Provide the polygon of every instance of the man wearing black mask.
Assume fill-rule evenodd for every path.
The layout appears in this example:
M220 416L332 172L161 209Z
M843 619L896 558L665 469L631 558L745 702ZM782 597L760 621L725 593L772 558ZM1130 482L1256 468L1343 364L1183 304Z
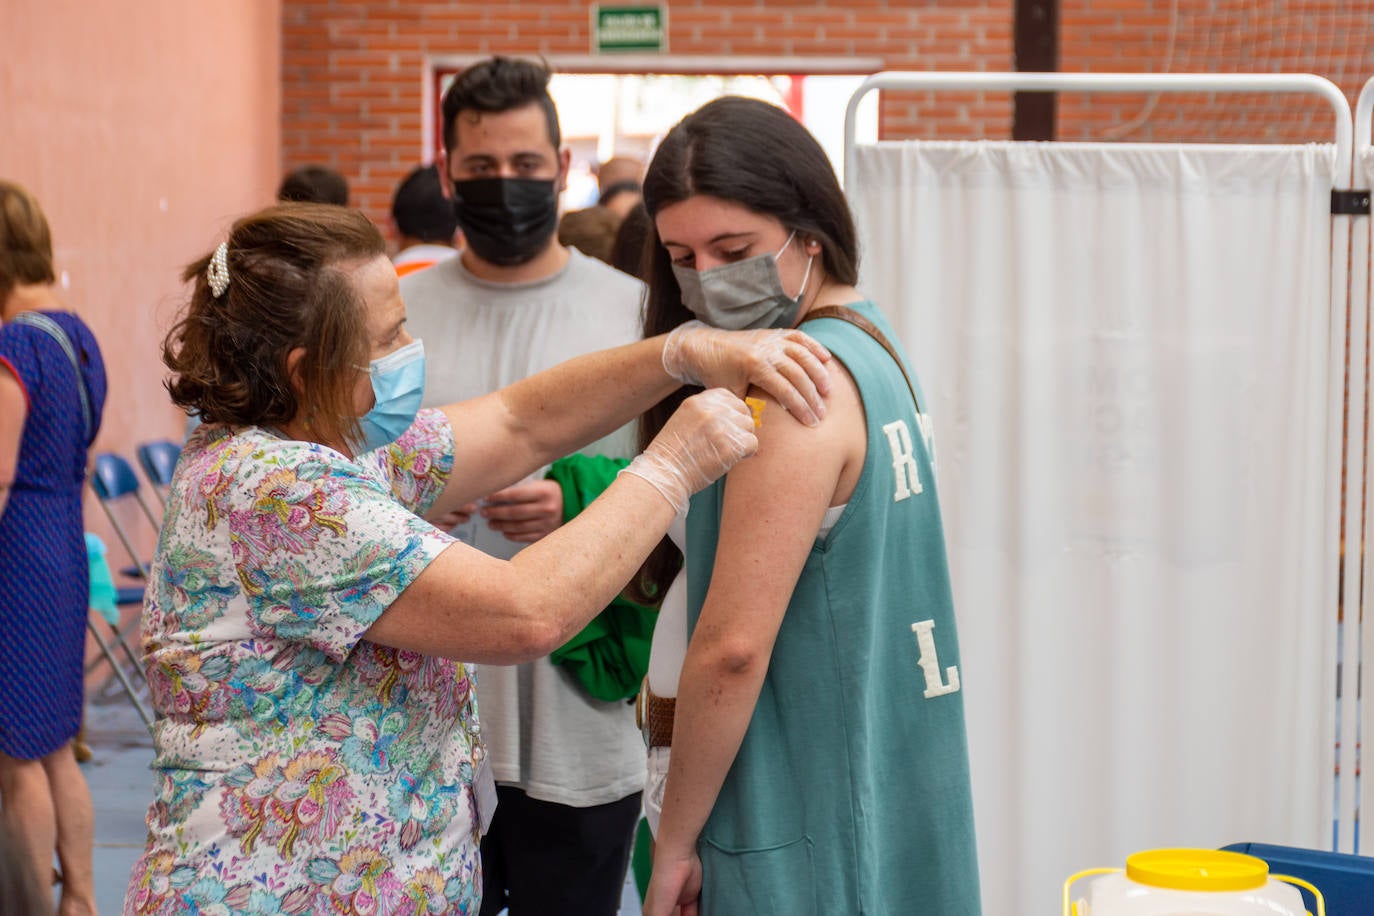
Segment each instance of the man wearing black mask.
M557 241L558 195L566 180L571 155L562 146L556 109L548 91L549 70L533 62L496 57L469 67L458 75L442 101L445 154L442 168L467 245L460 256L401 278L410 334L426 340L426 405L479 396L584 352L638 340L642 283ZM645 755L629 704L595 700L563 669L546 660L512 667L482 666L477 691L483 735L498 785L499 806L481 848L484 890L481 916L509 907L510 916L578 913L609 916L618 910L644 783ZM459 537L492 555L506 558L561 524L563 504L559 484L538 478L489 496L471 515L450 518ZM628 427L591 446L589 452L626 458L633 453L634 431Z

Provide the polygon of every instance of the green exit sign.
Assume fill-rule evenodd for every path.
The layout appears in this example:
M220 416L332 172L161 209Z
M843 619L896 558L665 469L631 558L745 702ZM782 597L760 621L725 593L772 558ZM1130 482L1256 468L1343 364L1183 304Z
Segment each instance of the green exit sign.
M666 5L609 6L594 4L592 8L591 38L593 52L662 52L666 45Z

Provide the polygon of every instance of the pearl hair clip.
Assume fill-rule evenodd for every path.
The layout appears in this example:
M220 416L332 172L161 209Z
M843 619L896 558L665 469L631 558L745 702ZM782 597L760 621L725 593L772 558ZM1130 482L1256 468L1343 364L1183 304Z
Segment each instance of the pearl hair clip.
M227 242L222 242L215 251L207 268L207 279L213 295L217 298L224 294L230 284L230 277L227 265Z

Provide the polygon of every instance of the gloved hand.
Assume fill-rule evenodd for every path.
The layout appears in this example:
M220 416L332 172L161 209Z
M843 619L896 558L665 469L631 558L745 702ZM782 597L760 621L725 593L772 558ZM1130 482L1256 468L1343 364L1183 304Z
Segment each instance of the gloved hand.
M687 384L726 388L742 396L751 384L766 391L799 420L809 426L817 425L826 412L822 397L830 393L830 378L824 363L832 357L822 345L799 330L762 330L728 331L712 328L695 319L677 327L668 335L663 352L663 367L670 376Z
M680 514L686 509L690 496L723 475L741 459L754 453L758 446L750 410L739 397L724 389L714 388L686 399L647 448L620 472L636 475L654 486Z

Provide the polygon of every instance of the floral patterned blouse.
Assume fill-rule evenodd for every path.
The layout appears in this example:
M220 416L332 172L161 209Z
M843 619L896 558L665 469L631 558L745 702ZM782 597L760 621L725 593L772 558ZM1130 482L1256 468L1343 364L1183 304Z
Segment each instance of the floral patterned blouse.
M425 410L397 443L353 461L328 448L277 437L264 429L203 425L187 444L176 472L144 612L143 639L155 709L155 798L148 815L149 841L131 876L124 913L477 913L480 896L477 824L470 779L481 756L472 683L463 664L369 643L361 635L452 539L417 517L440 493L452 468L453 432L442 412Z

